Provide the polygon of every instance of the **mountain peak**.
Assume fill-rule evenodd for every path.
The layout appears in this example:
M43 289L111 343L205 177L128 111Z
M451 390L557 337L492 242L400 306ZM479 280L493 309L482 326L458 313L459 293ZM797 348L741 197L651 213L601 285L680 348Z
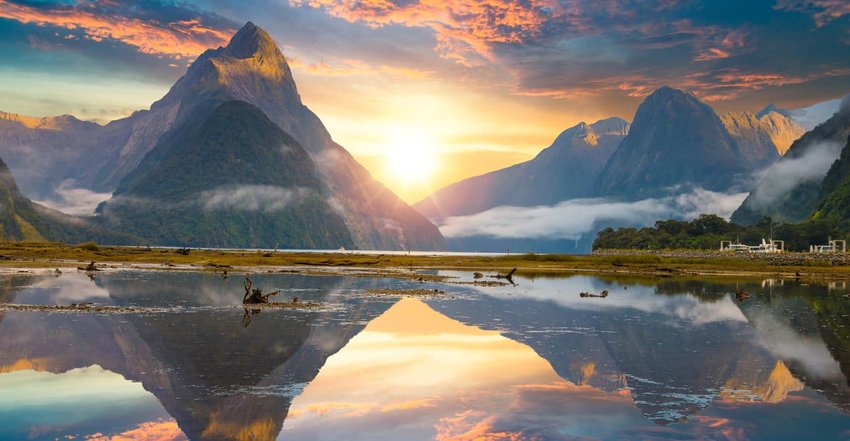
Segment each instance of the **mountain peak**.
M668 86L662 86L649 95L645 100L644 103L663 102L675 100L683 102L691 102L700 103L700 101L692 94L685 91Z
M756 112L756 117L760 119L764 116L770 114L768 113L774 112L790 118L792 115L791 111L777 107L777 106L771 103L767 105L767 106L757 113Z
M618 196L636 199L670 194L669 189L684 184L697 186L714 191L727 191L738 176L751 172L750 165L747 161L742 161L736 145L714 110L692 94L666 86L655 91L639 105L627 134L597 179L597 194L601 196Z
M240 59L251 58L266 55L278 55L280 51L270 35L266 31L249 21L233 36L228 44L224 49L224 54L231 57Z
M612 117L610 118L600 120L590 125L595 132L600 135L608 134L625 136L628 132L629 126L629 122L619 117Z

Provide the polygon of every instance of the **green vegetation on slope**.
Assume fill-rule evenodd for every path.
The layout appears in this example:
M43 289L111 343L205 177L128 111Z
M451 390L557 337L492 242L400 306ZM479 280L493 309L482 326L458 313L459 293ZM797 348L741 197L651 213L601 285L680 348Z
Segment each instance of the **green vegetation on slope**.
M116 230L129 232L152 244L176 246L318 248L351 247L352 240L341 216L331 207L326 189L318 177L314 163L298 142L271 122L262 111L244 101L229 101L217 107L209 114L199 113L186 123L163 137L157 146L145 158L136 170L123 180L114 198L99 208L104 225Z
M821 185L820 199L817 209L813 215L813 219L825 219L837 225L844 232L850 232L850 138L843 149L840 157L831 167Z

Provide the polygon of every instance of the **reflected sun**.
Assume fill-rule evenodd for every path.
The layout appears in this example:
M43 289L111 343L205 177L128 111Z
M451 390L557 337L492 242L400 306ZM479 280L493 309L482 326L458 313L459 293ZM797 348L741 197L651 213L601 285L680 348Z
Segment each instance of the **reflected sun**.
M427 183L437 165L437 149L434 141L424 133L413 131L407 133L403 136L396 137L386 146L385 157L388 174L398 179L404 184L421 183Z

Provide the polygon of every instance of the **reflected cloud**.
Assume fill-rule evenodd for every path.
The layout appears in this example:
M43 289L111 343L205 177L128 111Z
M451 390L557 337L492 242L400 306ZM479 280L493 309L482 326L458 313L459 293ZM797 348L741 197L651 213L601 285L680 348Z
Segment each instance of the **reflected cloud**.
M189 439L183 433L175 421L153 421L140 424L137 427L115 435L103 435L99 433L83 436L87 441L126 441L130 440L137 441L180 441ZM65 439L75 439L69 437Z
M60 304L80 303L87 301L102 303L108 302L110 295L109 291L96 284L83 272L73 271L65 273L58 277L51 276L43 278L26 288L19 291L13 301L19 303Z
M95 365L84 368L72 369L60 374L22 370L0 375L0 439L50 439L65 434L72 434L66 439L168 439L173 440L186 439L153 395L142 387L141 383L129 381L120 375Z
M844 377L839 363L833 357L820 336L806 336L793 329L789 325L778 320L767 311L759 309L749 314L751 323L755 329L761 343L779 358L796 362L803 368L806 374L818 379L840 379Z
M330 357L318 376L293 403L282 433L283 437L309 437L319 431L335 433L348 439L365 439L432 438L448 440L545 438L549 430L574 432L576 427L596 425L603 417L613 429L621 419L648 423L631 403L631 398L627 391L606 392L589 386L579 386L561 379L548 363L527 346L505 338L495 331L487 331L460 323L436 312L417 299L408 298L401 300L381 316L371 322L338 353ZM571 407L567 409L562 405L549 408L556 400L542 400L540 396L549 396L554 391L570 396ZM505 423L520 416L530 419L525 423ZM540 412L550 418L544 425L537 424L545 417L533 417Z
M586 276L571 276L573 277L551 279L541 278L531 281L523 278L519 286L526 286L533 282L534 288L523 292L523 297L550 302L570 309L596 311L609 311L617 309L630 309L652 314L658 314L694 325L702 325L719 322L731 322L746 323L747 319L730 296L725 296L713 301L703 300L690 293L684 292L678 295L658 295L654 286L629 284L627 290L622 283L605 283L594 277ZM513 292L510 288L496 287L479 290L484 295L503 295ZM605 298L583 298L578 295L582 292L600 292L607 289L611 293Z

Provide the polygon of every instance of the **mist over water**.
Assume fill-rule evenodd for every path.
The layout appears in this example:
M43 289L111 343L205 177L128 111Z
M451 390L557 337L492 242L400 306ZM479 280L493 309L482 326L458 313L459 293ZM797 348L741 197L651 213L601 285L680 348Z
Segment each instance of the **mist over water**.
M502 206L468 216L449 217L440 224L440 231L448 238L475 236L488 236L496 238L566 239L577 240L596 231L601 224L612 224L624 226L651 226L658 220L671 218L692 219L702 214L715 214L727 219L746 197L747 193L723 193L697 188L689 192L667 197L628 202L618 201L602 198L568 200L551 206L519 207Z

